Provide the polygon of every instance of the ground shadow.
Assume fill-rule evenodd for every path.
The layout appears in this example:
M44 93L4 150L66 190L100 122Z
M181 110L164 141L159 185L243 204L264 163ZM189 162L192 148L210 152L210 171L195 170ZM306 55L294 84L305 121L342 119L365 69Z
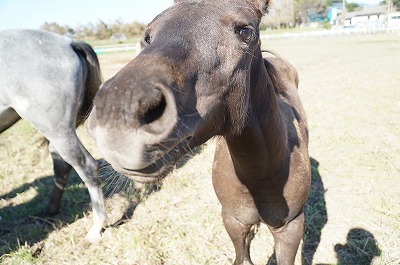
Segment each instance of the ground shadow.
M123 192L128 198L129 204L122 216L115 222L109 225L111 227L118 227L131 219L137 206L155 192L159 191L162 187L162 182L150 184L141 184L134 181L125 176L114 171L109 163L103 159L99 159L99 165L103 186L104 194L106 198L114 195L114 194ZM196 155L202 152L204 148L202 145L192 149L186 154L176 163L175 168L180 169L185 165Z
M319 162L313 158L310 159L312 175L312 182L309 197L305 207L305 229L303 238L302 257L302 265L312 265L315 253L321 240L321 232L328 220L328 216L325 199L325 190L321 175L318 170ZM336 244L334 248L336 252L338 265L369 265L374 257L380 255L380 250L374 237L370 232L361 228L355 228L350 230L347 236L347 243L344 245Z
M338 259L337 265L345 265L349 264L356 265L370 265L374 257L379 256L381 252L376 241L374 237L371 233L364 229L360 228L354 228L349 231L347 236L347 240L346 245L336 244L334 248Z
M325 196L325 190L323 182L318 168L319 166L319 162L313 158L310 158L311 170L312 175L310 193L304 210L305 214L305 225L303 238L302 255L302 265L309 265L313 264L313 258L319 244L321 240L321 232L328 220L328 216L326 207Z
M47 207L54 185L54 176L46 176L39 178L32 182L24 184L18 187L6 194L1 196L0 200L9 201L9 205L0 209L0 256L10 253L17 250L21 244L31 246L42 241L52 232L74 222L78 219L82 218L86 212L90 209L90 197L87 189L73 168L69 175L67 184L62 197L59 214L50 216L46 214ZM126 178L121 183L122 176L114 173L115 179L110 181L110 175L100 174L103 184L103 190L112 190L104 194L106 199L118 193L123 193L131 198L125 212L116 225L120 224L129 219L132 215L138 203L146 198L155 191L159 190L160 185L143 185L139 187L133 182ZM18 197L23 198L24 196L32 198L21 203L18 202ZM99 163L104 165L104 160L100 160ZM16 204L11 202L16 199Z
M73 171L69 176L67 185L63 195L59 213L55 215L49 216L45 214L50 196L54 186L54 176L46 176L25 184L2 196L0 200L9 200L30 192L35 194L32 198L25 202L17 205L10 205L0 209L0 214L1 218L0 225L0 256L14 251L18 248L20 244L25 244L25 242L29 245L36 243L44 239L51 232L73 222L78 218L82 217L84 212L89 209L89 195L87 189L85 188L77 174Z
M0 196L0 200L13 200L29 191L35 194L29 200L17 205L9 205L0 209L0 256L10 253L18 249L22 244L32 245L41 241L46 238L48 234L67 225L72 223L78 219L83 217L84 213L89 210L90 202L90 198L87 190L82 181L73 169L69 175L67 184L63 194L60 209L60 213L52 216L45 215L47 204L54 186L54 176L45 176L16 188L5 195ZM114 223L108 226L118 226L129 220L132 216L137 205L153 193L161 189L162 183L150 184L138 184L124 176L115 172L112 168L106 161L102 159L98 161L100 166L100 176L102 180L104 193L106 199L118 193L124 193L128 198L129 204L121 217ZM202 151L202 146L192 150L190 154L186 155L177 163L176 168L182 167L195 155Z
M176 164L176 169L182 168L185 165L189 162L191 158L192 158L196 155L200 153L204 150L204 145L200 145L192 149L179 160Z
M117 220L112 223L107 225L107 227L115 227L119 226L123 224L131 219L136 208L140 203L144 201L152 194L160 190L162 186L162 182L155 183L151 184L142 184L138 183L123 175L113 170L111 165L103 159L99 159L99 168L102 185L103 190L105 198L110 198L116 194L123 194L123 196L127 198L128 204L125 209L121 216Z

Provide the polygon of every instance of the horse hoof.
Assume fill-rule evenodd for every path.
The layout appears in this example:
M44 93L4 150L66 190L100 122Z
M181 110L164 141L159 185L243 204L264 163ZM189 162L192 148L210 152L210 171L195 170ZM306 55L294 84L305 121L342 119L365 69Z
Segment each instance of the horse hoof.
M87 234L85 238L86 240L87 241L91 243L96 243L100 241L102 236L101 237L101 233L99 231L91 229Z

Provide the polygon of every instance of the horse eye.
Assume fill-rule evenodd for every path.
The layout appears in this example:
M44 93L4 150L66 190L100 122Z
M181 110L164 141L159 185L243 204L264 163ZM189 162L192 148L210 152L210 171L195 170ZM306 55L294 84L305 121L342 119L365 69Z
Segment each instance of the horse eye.
M247 42L250 41L253 35L253 30L249 28L245 27L243 28L237 29L236 28L235 33L238 35L245 41Z
M144 38L144 41L148 44L150 44L151 40L150 36L148 35L147 34Z

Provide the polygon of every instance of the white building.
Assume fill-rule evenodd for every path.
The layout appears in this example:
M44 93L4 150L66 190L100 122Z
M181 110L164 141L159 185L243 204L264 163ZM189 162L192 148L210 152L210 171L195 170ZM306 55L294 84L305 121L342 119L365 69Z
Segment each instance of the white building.
M387 29L390 30L400 30L400 12L396 12L398 13L392 13L388 14L387 25Z
M387 21L386 17L387 11L387 5L378 5L376 6L365 6L362 10L346 13L344 25L346 27L365 28L369 30L373 30L384 29L386 28Z

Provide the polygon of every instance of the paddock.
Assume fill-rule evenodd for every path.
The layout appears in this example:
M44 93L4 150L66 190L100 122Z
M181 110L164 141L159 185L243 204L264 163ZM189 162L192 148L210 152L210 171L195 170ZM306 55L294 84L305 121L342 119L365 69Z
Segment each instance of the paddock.
M308 117L313 176L311 195L306 208L306 232L295 264L400 264L400 124L400 35L361 35L263 40L263 48L276 52L288 60L297 68L300 78L299 91ZM91 224L91 212L87 207L89 196L76 174L72 173L68 187L65 191L59 215L47 217L40 214L45 209L52 182L52 166L46 152L37 142L40 137L28 123L21 121L0 136L0 262L6 264L231 264L234 258L232 244L224 229L220 215L220 206L212 188L211 175L214 140L199 148L190 159L182 161L158 189L146 192L146 187L128 183L125 179L105 181L106 207L110 216L101 243L90 245L84 238ZM252 245L252 257L255 264L263 264L273 253L272 237L266 227L261 225ZM135 56L133 51L98 54L105 81ZM96 159L100 159L95 143L87 136L85 127L81 127L78 132L83 143ZM101 171L104 180L109 171L105 169Z

